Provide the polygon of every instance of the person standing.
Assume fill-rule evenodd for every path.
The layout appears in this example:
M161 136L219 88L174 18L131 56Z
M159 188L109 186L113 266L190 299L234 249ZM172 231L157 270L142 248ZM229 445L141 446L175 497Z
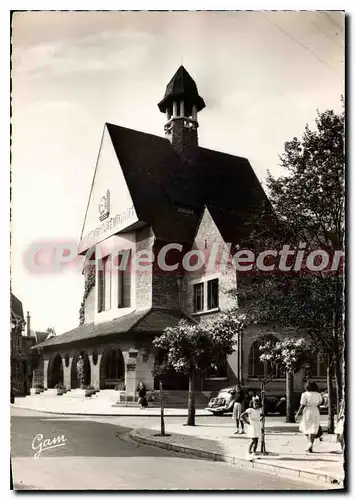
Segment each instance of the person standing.
M244 434L244 424L242 419L241 418L241 414L243 413L244 407L244 403L245 397L244 392L241 387L239 383L237 383L235 388L234 397L234 401L232 418L235 420L236 424L236 430L233 434ZM241 429L239 431L239 425Z
M335 433L337 437L337 441L340 443L342 451L344 451L345 444L344 439L344 427L345 407L345 402L344 400L341 402L339 415L337 423L335 430Z
M138 394L139 398L138 401L141 406L141 410L147 407L148 405L146 397L147 391L145 384L141 381L139 384L138 389Z
M247 430L247 434L251 439L250 443L247 458L250 460L254 460L256 451L257 451L258 441L261 436L261 427L262 411L260 407L259 399L255 398L251 403L250 401L251 406L241 414L241 417L248 426Z
M305 386L305 392L302 393L300 402L300 406L295 417L297 419L301 412L302 416L299 428L302 433L307 437L309 445L306 451L313 452L313 444L315 439L318 434L320 425L320 416L319 407L322 402L322 397L319 392L317 384L312 381L308 381Z

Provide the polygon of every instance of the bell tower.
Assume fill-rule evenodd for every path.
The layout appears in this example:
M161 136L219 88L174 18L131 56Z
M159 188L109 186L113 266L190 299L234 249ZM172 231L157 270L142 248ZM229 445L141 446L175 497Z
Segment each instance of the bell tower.
M197 149L198 145L198 137L197 133L198 123L198 112L202 110L205 106L204 100L199 96L196 84L190 75L184 67L181 65L168 84L166 90L163 100L159 102L158 106L160 111L166 114L166 122L164 128L166 137L170 140L173 148L179 154L189 150Z

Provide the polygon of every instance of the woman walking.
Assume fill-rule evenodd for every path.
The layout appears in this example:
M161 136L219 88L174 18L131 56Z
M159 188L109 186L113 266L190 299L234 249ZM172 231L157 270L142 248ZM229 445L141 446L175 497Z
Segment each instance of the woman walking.
M145 384L142 382L141 381L138 387L138 394L139 398L138 401L141 406L141 410L147 407L148 405L146 397L147 390Z
M306 451L311 452L313 451L313 444L315 439L318 434L320 425L320 416L319 407L322 402L322 397L319 392L317 384L315 382L309 381L305 386L305 392L302 393L300 403L300 407L295 418L297 419L300 413L302 413L302 417L299 428L302 433L307 437L309 445Z
M235 420L236 424L236 430L233 434L244 434L244 424L242 418L241 420L241 416L243 412L243 406L245 397L244 396L244 392L241 387L239 383L236 386L234 394L234 402L232 418ZM239 432L239 425L241 429Z
M254 460L256 451L257 451L258 441L261 436L261 427L262 411L260 407L259 399L255 398L250 404L252 405L249 408L241 414L241 417L248 426L247 430L247 434L251 439L250 443L247 458L250 460Z

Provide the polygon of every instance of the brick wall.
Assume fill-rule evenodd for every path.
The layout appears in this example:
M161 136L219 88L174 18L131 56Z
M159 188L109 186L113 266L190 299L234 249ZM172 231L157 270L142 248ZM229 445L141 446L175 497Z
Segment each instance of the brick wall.
M172 128L171 142L174 149L179 153L180 153L184 150L190 149L195 151L198 145L198 141L197 130L185 127L184 126L184 119L179 120L174 120Z
M148 270L149 271L139 271L139 269L136 273L136 309L145 309L150 307L152 303L152 272ZM154 236L151 227L146 227L137 231L136 236L136 252L144 250L152 251L153 246L154 242Z
M157 306L171 308L179 308L179 292L178 287L177 278L175 274L167 275L158 274L158 275L154 273L152 283L152 305Z

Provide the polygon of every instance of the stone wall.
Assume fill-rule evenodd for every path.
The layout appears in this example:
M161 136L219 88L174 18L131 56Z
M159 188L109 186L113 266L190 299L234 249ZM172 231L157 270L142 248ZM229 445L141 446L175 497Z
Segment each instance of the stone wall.
M148 268L147 271L136 271L136 308L141 310L151 307L152 303L152 274L151 269ZM151 252L153 248L154 240L154 236L150 227L146 227L137 231L136 236L136 253L144 250Z

